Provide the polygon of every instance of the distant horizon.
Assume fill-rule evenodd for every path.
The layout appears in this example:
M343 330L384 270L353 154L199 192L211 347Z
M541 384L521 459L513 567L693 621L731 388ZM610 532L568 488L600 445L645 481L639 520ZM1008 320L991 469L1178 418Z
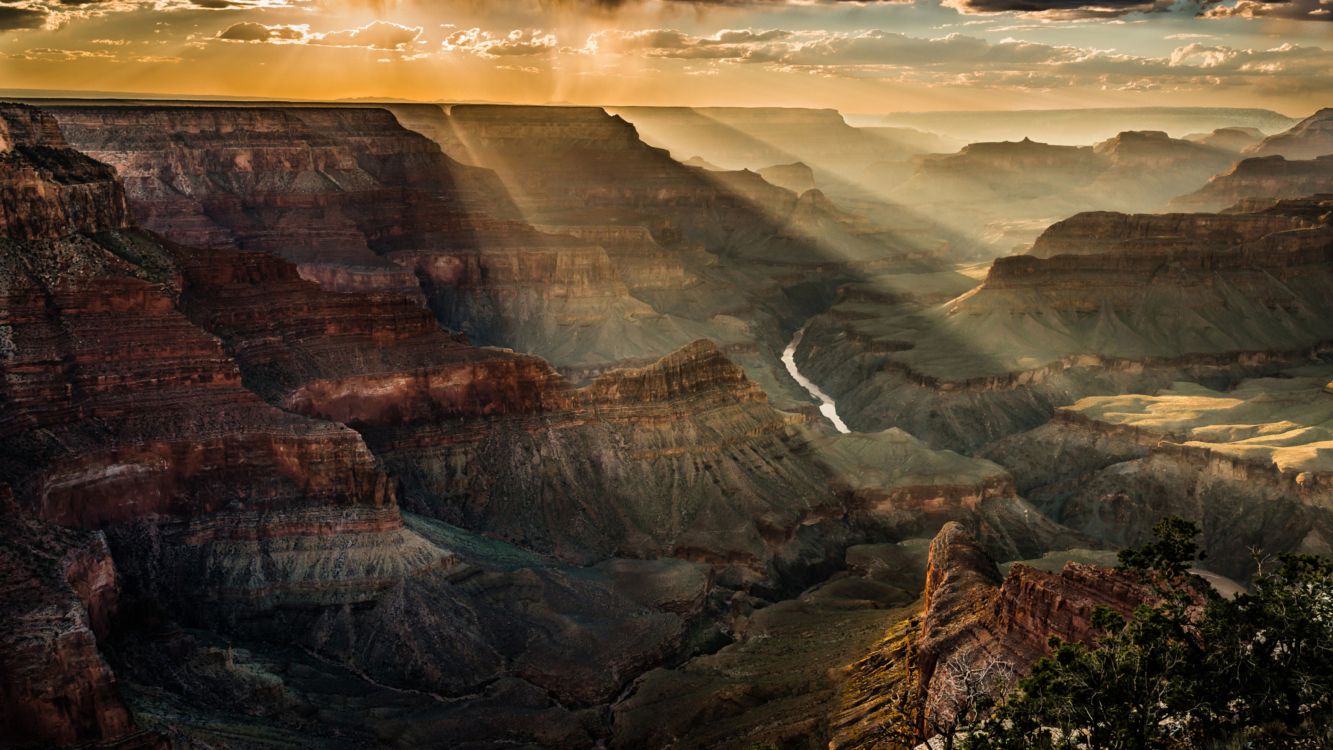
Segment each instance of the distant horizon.
M1173 105L1116 105L1110 106L947 109L856 111L834 107L767 104L740 105L656 104L649 105L616 103L532 102L496 100L416 99L383 96L328 98L273 97L257 95L196 95L132 91L0 89L0 100L53 100L123 101L240 102L288 103L467 105L500 106L587 107L618 109L650 108L669 109L775 109L825 111L835 111L846 117L870 117L904 115L939 115L981 113L1035 113L1115 111L1122 112L1252 111L1278 115L1293 120L1300 120L1322 109L1333 107L1333 99L1327 106L1296 114L1265 107L1249 106Z
M0 5L0 66L6 86L37 91L150 92L153 98L313 101L374 100L612 106L766 106L862 112L1036 111L1168 106L1245 108L1307 113L1333 102L1333 0L1115 0L766 0L755 2L680 0L518 0L501 4L461 0L119 0L113 3L14 0Z

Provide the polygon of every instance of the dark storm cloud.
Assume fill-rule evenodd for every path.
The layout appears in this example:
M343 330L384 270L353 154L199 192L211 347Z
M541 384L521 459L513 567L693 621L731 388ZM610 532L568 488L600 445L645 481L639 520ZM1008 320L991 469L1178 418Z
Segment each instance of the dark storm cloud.
M8 5L0 5L0 31L38 28L42 26L46 20L47 15L44 11L23 7L15 7Z

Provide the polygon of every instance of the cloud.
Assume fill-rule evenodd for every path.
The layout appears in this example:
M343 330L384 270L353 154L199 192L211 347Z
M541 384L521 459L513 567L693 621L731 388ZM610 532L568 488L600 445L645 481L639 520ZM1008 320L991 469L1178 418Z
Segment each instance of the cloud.
M0 31L41 28L47 20L47 14L44 10L22 7L0 6Z
M1110 91L1181 90L1242 85L1280 87L1285 80L1306 90L1333 91L1333 54L1323 48L1285 44L1265 51L1194 42L1177 47L1170 54L1156 57L1130 55L1107 50L1009 40L995 42L960 34L931 39L882 30L854 32L758 30L728 30L700 37L672 29L647 29L635 31L601 31L590 36L581 54L636 56L653 60L686 62L697 70L730 65L754 65L778 71L833 78L893 80L916 85L1050 91L1078 86Z
M423 31L422 27L410 27L383 21L376 21L354 29L319 33L310 31L309 25L267 25L255 22L237 22L217 33L216 39L227 42L289 44L301 44L321 46L363 48L401 51L419 38Z
M217 38L224 41L247 42L304 42L308 36L308 26L268 26L255 22L238 22L219 32Z
M351 47L365 47L386 50L400 50L418 39L422 33L422 27L411 27L384 21L374 21L364 26L350 30L329 32L324 34L314 34L307 43L328 46Z
M1210 18L1240 17L1247 18L1267 18L1316 21L1333 21L1333 0L1239 0L1235 5L1219 5L1208 10L1204 15Z
M1073 0L945 0L942 4L964 14L976 14L1010 12L1061 17L1111 17L1136 12L1153 12L1167 9L1171 3L1157 0Z
M1009 64L1037 64L1077 58L1083 51L1072 48L1015 41L993 42L956 33L935 40L881 30L871 30L862 32L725 30L706 37L691 36L675 30L653 29L630 32L605 31L590 35L585 51L643 55L648 57L777 64L785 66L847 66L862 65L926 67L944 65Z
M555 50L557 43L556 36L538 29L525 30L515 29L502 36L494 35L476 28L451 32L442 42L442 48L445 52L462 51L486 57L523 56L546 54Z

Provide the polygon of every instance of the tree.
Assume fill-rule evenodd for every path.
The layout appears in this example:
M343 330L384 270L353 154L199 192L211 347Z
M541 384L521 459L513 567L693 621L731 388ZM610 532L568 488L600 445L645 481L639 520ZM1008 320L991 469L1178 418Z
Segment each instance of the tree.
M1211 593L1186 573L1189 562L1199 557L1194 524L1170 517L1155 525L1155 541L1120 554L1121 568L1142 572L1156 583L1161 600L1138 607L1128 619L1108 610L1097 611L1092 622L1100 633L1091 644L1050 643L1052 650L985 721L979 722L962 745L969 750L1131 750L1224 747L1326 748L1333 722L1333 561L1307 555L1285 555L1276 571L1259 570L1251 591L1228 601Z
M1154 540L1142 546L1122 549L1118 555L1118 568L1154 572L1173 578L1185 574L1192 563L1205 558L1195 540L1200 531L1194 523L1176 516L1167 516L1156 522L1153 528Z

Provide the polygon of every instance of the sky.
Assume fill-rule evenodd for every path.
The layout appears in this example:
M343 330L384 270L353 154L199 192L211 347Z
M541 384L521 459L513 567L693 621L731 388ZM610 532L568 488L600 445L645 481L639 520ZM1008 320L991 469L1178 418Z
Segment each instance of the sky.
M1333 0L801 0L0 0L0 90L115 92L169 96L332 100L365 99L640 105L832 107L849 113L1123 106L1200 106L1263 107L1298 117L1333 103Z

